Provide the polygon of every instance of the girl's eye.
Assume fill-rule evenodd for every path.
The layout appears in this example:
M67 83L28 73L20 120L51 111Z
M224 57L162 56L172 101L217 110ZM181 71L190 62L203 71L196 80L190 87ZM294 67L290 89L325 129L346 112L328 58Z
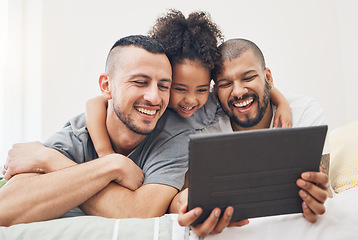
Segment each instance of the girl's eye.
M187 89L177 87L173 89L176 89L174 90L181 92L185 92L186 90Z

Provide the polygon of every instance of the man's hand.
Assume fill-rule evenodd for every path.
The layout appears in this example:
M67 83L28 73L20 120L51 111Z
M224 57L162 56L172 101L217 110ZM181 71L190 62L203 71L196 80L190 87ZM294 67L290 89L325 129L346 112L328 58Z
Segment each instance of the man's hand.
M196 225L195 227L190 225L202 214L202 209L198 207L187 212L187 205L183 205L179 213L178 219L179 225L184 226L189 226L193 232L199 236L204 237L210 234L216 234L220 233L227 227L240 227L248 224L250 222L246 219L235 222L230 222L233 214L234 210L231 206L227 207L222 217L220 219L221 210L218 208L213 209L213 210L207 219L201 224Z
M8 180L15 175L21 173L40 173L44 172L44 164L43 157L46 153L44 152L48 149L41 143L39 142L31 142L27 143L22 143L16 144L12 146L8 153L8 157L5 165L3 168L3 174L5 179Z
M301 174L301 178L296 181L297 185L302 188L299 192L300 197L303 199L302 207L303 209L303 215L309 222L313 223L317 221L317 215L321 215L325 213L325 208L324 203L329 195L329 179L327 175L321 172L306 172Z
M234 211L233 207L227 207L222 217L220 218L221 211L219 208L215 208L211 213L209 217L201 224L196 225L195 227L190 225L202 214L202 209L198 207L187 212L188 189L181 192L180 200L182 205L179 211L178 220L179 225L184 226L189 226L193 232L199 236L204 237L210 234L217 234L222 232L226 227L231 226L244 226L250 222L247 220L243 220L236 222L230 222Z
M5 179L8 180L17 174L24 173L48 173L72 166L77 164L63 155L55 149L45 147L41 142L36 141L36 142L21 143L13 145L12 149L9 150L7 161L2 171ZM104 157L112 158L111 161L116 164L115 166L118 171L118 176L115 182L131 190L135 190L142 185L144 178L143 172L131 159L119 154L111 154ZM51 155L51 160L49 163L47 160Z
M118 164L119 176L118 178L114 180L116 183L133 191L139 188L142 184L144 180L144 175L142 169L137 166L131 159L120 154L111 154L104 157L105 158L112 158L115 163Z

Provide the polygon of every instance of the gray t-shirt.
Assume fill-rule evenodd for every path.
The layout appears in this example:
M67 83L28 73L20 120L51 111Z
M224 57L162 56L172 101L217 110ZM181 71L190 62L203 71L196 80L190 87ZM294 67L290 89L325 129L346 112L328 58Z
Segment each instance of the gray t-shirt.
M144 141L133 150L128 156L131 159L143 170L145 178L143 184L154 183L168 185L180 190L184 183L185 176L188 166L188 147L189 135L193 133L193 129L186 120L177 115L173 110L167 109L163 115L159 120L156 127L153 132L146 137ZM98 157L86 127L85 116L84 113L75 117L65 124L63 128L44 142L45 146L56 149L67 157L78 163L86 162L98 158Z

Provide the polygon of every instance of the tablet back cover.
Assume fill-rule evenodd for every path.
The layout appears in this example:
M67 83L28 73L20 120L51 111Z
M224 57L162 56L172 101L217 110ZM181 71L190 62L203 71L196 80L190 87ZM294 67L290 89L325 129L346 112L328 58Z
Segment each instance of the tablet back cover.
M250 218L274 215L302 212L302 200L298 194L299 189L295 182L303 171L318 171L327 129L327 125L301 128L279 129L269 129L228 133L192 135L190 140L189 149L189 186L188 209L192 209L199 206L203 208L203 212L193 225L203 222L215 207L219 207L223 213L227 206L234 206L232 221Z

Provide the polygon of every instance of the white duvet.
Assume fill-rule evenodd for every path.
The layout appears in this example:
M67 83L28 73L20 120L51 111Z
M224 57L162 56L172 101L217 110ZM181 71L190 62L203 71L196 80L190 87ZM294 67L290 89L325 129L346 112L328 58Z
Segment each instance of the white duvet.
M127 240L162 240L160 239L169 240L196 240L200 238L188 230L188 228L180 227L177 221L177 215L171 214L159 218L139 219L114 219L91 216L73 217L26 224L20 224L9 227L0 227L0 240L13 240L17 239L30 240L40 239L49 240L57 240L61 239L70 240L116 240L120 239ZM295 214L261 218L250 219L249 225L242 227L234 227L225 229L221 234L208 236L204 240L253 239L263 239L267 240L274 239L295 239L316 240L320 239L327 240L351 240L358 239L358 186L335 195L333 199L328 199L326 203L326 213L318 219L316 223L312 224L306 221L301 214Z
M238 228L226 228L221 234L208 236L204 240L214 240L243 239L247 240L260 239L271 240L275 239L319 240L317 239L328 240L351 240L358 239L358 187L356 187L335 195L334 198L328 199L325 204L326 208L326 213L319 217L318 221L314 224L310 223L303 218L302 214L294 214L260 218L250 219L250 223L246 226ZM190 240L198 239L198 237L191 233Z

